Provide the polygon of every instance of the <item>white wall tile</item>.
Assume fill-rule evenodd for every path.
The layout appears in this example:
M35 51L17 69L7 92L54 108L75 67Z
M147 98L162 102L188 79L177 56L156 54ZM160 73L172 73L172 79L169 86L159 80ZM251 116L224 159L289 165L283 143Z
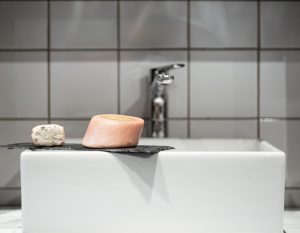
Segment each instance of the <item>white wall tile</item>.
M300 134L300 121L296 120L279 120L275 121L261 121L261 138L265 139L277 147L285 152L287 157L286 174L286 187L300 187L300 171L299 167L300 161L300 146L299 142Z
M47 2L45 1L39 1L41 2L33 1L0 1L0 48L46 48L47 42L47 21L46 23L47 15L47 8L46 10Z
M121 24L121 48L151 48L156 47L160 48L179 47L187 47L187 3L184 1L120 1L121 6L120 10Z
M117 48L117 5L116 1L102 1L96 2L74 1L58 2L51 2L51 47L56 48Z
M261 43L262 47L300 47L300 2L294 1L261 1Z
M20 154L23 150L12 150L0 149L0 187L20 187L20 166L19 162ZM45 124L45 121L0 121L0 145L4 144L8 144L20 142L31 142L31 129L35 126L41 124ZM2 199L0 196L0 201Z
M89 123L89 120L67 120L52 120L51 123L56 124L58 124L64 127L65 130L66 140L75 139L83 139L84 136Z
M181 119L179 120L167 120L166 125L166 131L167 133L165 137L170 138L187 138L188 136L188 120L185 120ZM152 121L148 121L149 123L148 129L147 130L147 134L144 136L151 137L152 137L152 133L151 131L153 122Z
M257 43L257 3L254 1L191 1L191 46L194 47L256 47Z
M120 92L121 98L121 113L126 114L149 118L150 116L150 101L149 97L150 93L150 69L161 66L176 63L183 63L186 65L187 53L182 51L125 51L121 53L121 88ZM169 117L187 117L187 67L170 71L170 74L174 75L175 79L174 82L167 87L168 99L168 113Z
M261 83L260 87L261 91L261 116L266 117L300 117L300 94L299 90L300 84L300 51L269 51L261 53Z
M188 121L186 120L169 120L168 123L168 137L175 138L186 138L188 137L187 132L188 134Z
M67 118L86 117L90 117L97 114L106 113L117 113L117 73L116 52L53 52L51 56L51 105L52 117L63 117Z
M190 127L191 137L194 138L257 138L257 120L191 120Z
M47 74L46 53L42 52L0 52L0 117L47 117Z
M150 125L151 127L150 122L149 120L145 120L144 122L144 126L141 137L150 137L151 133L150 132Z
M257 79L256 74L257 70L256 59L256 52L246 51L191 51L191 81L190 86L191 104L191 117L252 117L256 116L257 110Z

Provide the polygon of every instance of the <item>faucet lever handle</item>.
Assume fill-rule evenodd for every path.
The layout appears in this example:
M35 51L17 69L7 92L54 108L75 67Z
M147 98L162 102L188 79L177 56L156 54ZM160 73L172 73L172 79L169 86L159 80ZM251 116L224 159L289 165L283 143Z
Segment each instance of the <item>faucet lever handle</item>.
M181 63L175 63L177 64L173 64L160 67L155 68L154 67L151 71L157 74L163 73L167 73L170 70L175 69L182 68L186 65Z
M172 83L174 79L174 76L168 74L162 73L160 73L156 75L155 79L158 83L158 84L163 86L168 85Z

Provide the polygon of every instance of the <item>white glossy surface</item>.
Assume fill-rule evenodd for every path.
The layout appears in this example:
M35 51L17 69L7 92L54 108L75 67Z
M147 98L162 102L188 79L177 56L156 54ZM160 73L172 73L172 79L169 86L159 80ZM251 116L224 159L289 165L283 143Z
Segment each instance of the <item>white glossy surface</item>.
M0 152L0 207L6 200L8 204L13 202L17 195L15 196L7 196L5 190L1 190L3 188L20 187L20 165L19 167L20 159L20 154L23 150L5 150L1 149ZM34 126L47 123L46 121L17 121L11 120L13 121L0 121L0 144L6 144L14 142L21 142L30 141L30 134L31 130Z
M285 152L287 156L287 161L286 168L287 166L286 181L286 187L300 187L300 172L299 168L300 160L300 146L299 142L300 134L300 120L278 120L272 121L268 121L263 121L259 124L261 124L261 137L271 143ZM299 204L299 197L298 200L294 202Z
M99 152L73 152L44 151L36 152L28 151L21 153L23 226L25 232L84 232L137 233L144 232L148 233L159 232L169 233L196 232L263 232L282 233L284 178L285 157L283 153L267 143L250 140L214 140L142 139L140 144L159 144L175 146L175 150L165 151L149 156L137 156Z

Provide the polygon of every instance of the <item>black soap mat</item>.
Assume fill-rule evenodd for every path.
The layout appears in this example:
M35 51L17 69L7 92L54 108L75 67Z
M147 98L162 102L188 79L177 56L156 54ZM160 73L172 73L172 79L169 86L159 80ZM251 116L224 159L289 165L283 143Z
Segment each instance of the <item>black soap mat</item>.
M13 149L26 149L34 151L41 150L64 150L68 151L72 150L77 151L100 151L118 153L135 153L152 154L159 153L157 152L173 149L175 148L168 146L142 145L138 145L134 147L120 148L87 148L80 144L70 143L65 143L64 145L60 146L38 146L34 145L31 143L13 143L15 144L0 145L0 148Z

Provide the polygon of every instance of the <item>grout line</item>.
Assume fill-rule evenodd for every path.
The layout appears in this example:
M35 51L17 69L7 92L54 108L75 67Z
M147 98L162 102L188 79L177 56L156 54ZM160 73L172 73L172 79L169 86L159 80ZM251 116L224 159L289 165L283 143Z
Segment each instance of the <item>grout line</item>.
M0 191L4 191L2 190L6 191L15 190L19 190L22 188L20 187L0 187Z
M285 120L287 121L292 120L300 120L300 117L260 117L260 119L259 117L260 121L270 121Z
M168 50L175 51L182 51L193 50L197 51L200 50L204 50L215 51L213 50L220 51L224 51L230 50L228 51L245 50L255 51L258 49L256 48L246 48L248 47L242 48L198 48L176 47L172 47L166 48L168 47L156 48L120 48L116 47L118 48L51 48L50 51L55 52L74 52L79 51L77 52L84 51L96 51L94 52L101 51L119 51L117 50L124 51L159 51L163 50L164 51L170 51ZM0 47L0 52L27 52L44 51L48 51L48 49L40 48L35 49L35 48L24 49L20 48L12 49L1 49Z
M191 5L190 0L187 0L187 48L188 46L187 55L187 116L188 120L187 121L187 138L189 138L191 137L190 122L190 102L191 98L190 89L190 62L191 58L190 47L190 38L191 32L190 27L191 15L190 8L191 10Z
M260 40L261 36L260 37L261 32L260 23L260 0L257 0L257 137L259 140L261 136L260 133L260 48L261 44Z
M300 190L300 187L285 187L285 190Z
M246 47L239 47L233 48L235 47L221 48L208 48L188 47L190 48L178 47L168 48L164 47L166 48L48 48L16 48L6 49L0 48L0 52L45 52L49 51L54 52L90 52L113 51L257 51L258 49L261 51L300 51L300 48L283 48L285 47L279 48L262 48L252 47L254 48Z
M262 122L283 121L283 120L288 121L300 121L300 117L260 117L259 119L256 117L188 117L168 117L167 120L187 120L185 121L194 120L245 120L258 120ZM45 118L41 117L42 118L36 117L2 117L4 118L0 118L0 121L47 121L48 117ZM65 117L53 117L52 116L51 121L88 121L91 119L88 117L69 118ZM144 120L149 120L151 119L145 117Z
M299 51L300 49L300 48L294 47L296 48L288 47L283 47L279 48L281 47L276 48L274 47L275 48L269 47L271 48L265 47L259 49L262 51L282 51L280 50L287 51Z
M51 77L51 57L50 48L51 44L50 40L51 36L50 37L51 30L50 26L51 27L50 23L51 19L51 4L50 0L48 0L47 3L47 115L48 113L47 120L49 124L51 121Z
M47 121L48 119L48 117L44 118L38 118L27 117L23 118L0 118L0 121Z
M121 76L120 78L121 72L120 70L121 66L121 61L120 44L120 7L120 0L118 0L117 3L117 49L118 47L117 54L117 111L119 115L121 112Z
M240 51L238 50L246 51L244 50L249 51L255 51L258 49L255 47L189 47L189 49L193 51L193 50L196 51Z
M57 121L89 121L92 119L89 117L80 117L76 118L75 116L75 118L59 117L52 117L51 120L52 122Z
M212 120L257 120L257 117L190 117L190 120L209 120L207 121Z
M15 49L0 49L0 52L46 52L49 50L46 48L25 48L27 49L23 48L25 49L19 48Z

